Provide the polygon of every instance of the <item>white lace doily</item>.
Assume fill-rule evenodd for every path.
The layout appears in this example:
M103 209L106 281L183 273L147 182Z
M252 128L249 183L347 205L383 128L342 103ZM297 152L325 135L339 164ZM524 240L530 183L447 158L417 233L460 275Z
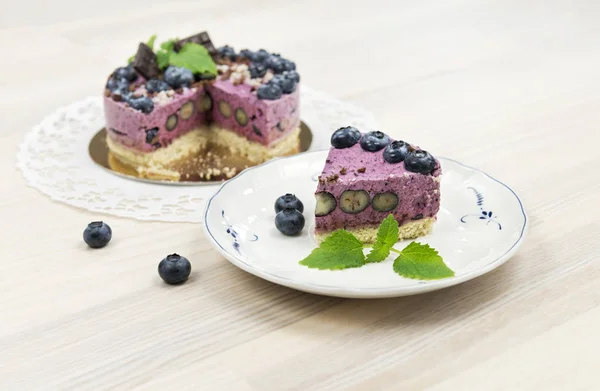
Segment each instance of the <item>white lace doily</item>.
M27 134L20 148L17 158L17 164L30 185L57 201L90 211L143 220L178 222L201 222L206 201L221 185L179 186L144 183L117 176L96 165L89 156L88 147L90 140L104 125L102 98L98 96L85 99L59 109L47 117ZM341 126L353 125L361 129L377 128L377 124L372 114L351 104L344 103L323 93L303 86L301 93L301 116L313 132L313 142L309 150L327 149L331 132Z

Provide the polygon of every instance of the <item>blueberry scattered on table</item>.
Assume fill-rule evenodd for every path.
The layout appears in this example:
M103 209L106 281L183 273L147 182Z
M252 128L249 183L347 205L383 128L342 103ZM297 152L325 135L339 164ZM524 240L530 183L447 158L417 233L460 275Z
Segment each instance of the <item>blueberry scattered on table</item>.
M276 200L275 205L275 212L278 213L287 208L297 209L301 213L303 213L304 209L303 203L293 194L288 193L281 196Z
M415 150L408 153L404 160L404 164L407 171L424 174L430 174L434 171L436 164L434 157L425 150Z
M158 265L158 272L160 277L168 284L180 284L187 280L191 272L191 264L188 259L175 253L164 258Z
M384 133L380 131L372 131L367 133L361 138L360 143L361 147L365 150L371 152L375 152L380 150L386 147L391 141L389 137Z
M332 134L331 139L331 144L334 148L338 149L342 149L349 148L353 146L361 139L361 134L359 130L354 127L350 126L346 126L338 129Z
M108 244L112 237L112 231L109 225L101 221L96 221L88 224L83 233L83 238L85 242L89 247L94 248L102 248Z
M292 236L296 235L301 232L304 227L305 223L305 219L301 212L296 209L292 208L287 208L276 214L275 223L277 229L283 234L287 236Z

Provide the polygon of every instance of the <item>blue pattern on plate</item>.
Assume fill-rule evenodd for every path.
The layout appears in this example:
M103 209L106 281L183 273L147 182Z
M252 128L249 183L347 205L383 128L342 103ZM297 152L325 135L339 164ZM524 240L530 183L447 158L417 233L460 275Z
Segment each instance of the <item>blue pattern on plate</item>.
M226 233L230 235L233 239L233 241L232 245L238 254L242 255L241 250L240 252L241 247L240 240L241 239L240 234L234 227L233 225L228 223L225 221L226 227ZM250 242L255 242L258 240L258 236L256 234L252 234L252 239L249 239ZM221 214L224 220L227 220L226 219L224 210L223 209ZM242 233L244 233L243 230Z
M492 223L496 223L500 231L502 230L502 226L497 220L497 216L493 215L492 210L486 211L484 208L484 195L472 187L467 187L475 193L477 204L480 210L481 214L470 214L464 215L461 219L461 223L466 223L465 219L472 218L477 218L481 220L486 220L487 224Z

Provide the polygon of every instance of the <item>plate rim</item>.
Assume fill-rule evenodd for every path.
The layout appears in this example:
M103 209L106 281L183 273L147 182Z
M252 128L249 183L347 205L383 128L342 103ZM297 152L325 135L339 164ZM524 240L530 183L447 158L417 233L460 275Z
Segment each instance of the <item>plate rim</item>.
M438 157L438 159L452 162L470 170L478 172L508 189L516 199L519 204L520 210L524 220L519 237L506 252L494 260L477 269L462 275L433 281L419 281L416 285L378 288L343 288L336 286L305 282L299 282L293 279L279 276L263 269L250 265L231 253L218 242L209 228L207 217L213 201L227 185L251 171L283 160L304 157L304 155L322 153L327 151L327 149L312 151L307 151L291 156L276 158L260 165L247 168L231 179L221 184L219 188L208 200L205 207L203 224L205 233L219 253L234 265L249 273L273 283L306 292L338 297L353 298L384 298L405 296L424 293L460 284L488 273L502 265L515 254L522 244L528 232L529 220L522 201L516 193L510 186L488 174L484 171L450 158Z

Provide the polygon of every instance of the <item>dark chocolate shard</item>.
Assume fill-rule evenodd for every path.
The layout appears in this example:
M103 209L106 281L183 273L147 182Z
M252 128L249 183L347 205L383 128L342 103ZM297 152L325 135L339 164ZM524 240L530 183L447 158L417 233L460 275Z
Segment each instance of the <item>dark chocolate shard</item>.
M199 44L203 46L208 50L209 54L213 57L217 55L218 53L209 36L207 32L204 31L186 38L180 40L176 42L174 47L175 51L179 51L184 44L189 42Z
M157 62L156 56L150 47L143 43L140 43L135 58L133 66L136 71L143 76L146 80L158 78L160 71Z

